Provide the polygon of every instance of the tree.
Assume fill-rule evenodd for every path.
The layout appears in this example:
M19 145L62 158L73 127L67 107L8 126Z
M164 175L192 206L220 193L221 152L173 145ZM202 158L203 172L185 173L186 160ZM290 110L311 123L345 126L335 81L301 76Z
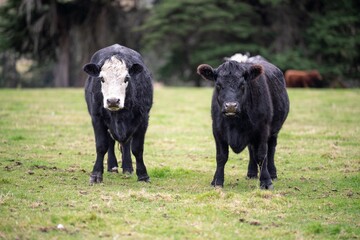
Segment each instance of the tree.
M311 1L307 0L303 1L297 1L285 0L281 1L273 0L261 0L271 4L270 8L261 8L269 10L267 14L274 21L270 24L277 35L273 41L273 49L274 57L273 62L279 66L284 70L291 68L304 69L318 69L327 81L338 80L350 82L349 79L356 79L360 84L360 38L359 33L360 19L358 15L360 8L359 2L355 0L349 0L329 1L323 0Z
M0 54L0 63L1 67L0 78L0 86L8 87L12 87L13 88L18 86L19 84L19 75L16 69L16 60L17 58L15 53L11 51L5 51ZM7 81L4 80L7 79Z
M52 85L59 86L82 86L85 76L80 69L90 58L92 53L98 49L116 42L138 50L148 49L144 54L151 68L158 69L155 79L171 84L177 85L190 83L200 86L202 82L196 74L196 67L202 63L208 63L215 66L221 63L224 58L238 52L254 55L260 54L284 71L288 69L318 69L328 79L357 79L360 85L359 16L360 2L356 0L329 1L325 0L305 0L301 1L287 0L186 0L179 1L167 0L158 1L150 11L140 6L149 0L8 0L0 8L0 52L0 59L3 69L0 76L7 81L12 79L10 84L0 79L1 86L15 86L19 85L15 64L17 59L24 56L35 61L33 65L43 73L50 71L55 79ZM37 86L46 83L43 76Z
M8 0L0 9L1 22L0 27L0 49L12 49L20 56L25 56L34 60L39 66L48 65L53 68L54 86L60 87L73 86L83 86L83 81L85 77L81 70L82 65L90 60L91 54L100 48L116 43L120 43L136 49L139 48L139 33L132 32L130 23L135 25L140 24L146 15L147 10L139 9L140 1L108 0L51 0L47 1L35 0Z
M140 29L146 32L143 42L152 52L164 59L160 64L158 75L166 83L173 83L174 79L184 81L194 81L198 87L201 83L195 74L197 65L205 62L216 66L226 57L238 52L244 53L249 52L253 55L260 54L284 71L288 69L319 69L323 75L346 79L350 78L359 79L359 59L360 55L359 46L359 1L353 0L332 1L320 0L306 0L302 1L284 0L244 0L240 1L230 0L186 0L180 1L162 0L153 10L150 17Z
M196 75L196 68L198 64L206 62L215 65L219 64L225 56L229 56L236 52L249 51L259 53L266 49L259 48L254 36L255 34L259 34L259 27L260 20L248 3L244 3L232 0L184 0L182 1L162 1L154 8L152 13L149 18L139 30L145 31L143 42L148 49L154 49L159 56L166 59L164 65L160 67L158 74L161 80L167 83L171 83L174 78L183 80L194 81L196 86L201 86L200 80Z
M321 67L321 71L325 73L328 78L356 79L360 82L360 16L359 18L360 5L359 1L353 0L341 0L337 1L323 1L323 3L319 9L311 15L312 21L313 24L307 29L307 40L311 52L310 56L317 60L317 61Z
M264 56L270 61L284 71L288 69L310 69L317 68L317 62L307 56L310 54L304 34L309 24L311 24L310 13L314 7L310 5L315 2L312 0L294 1L290 0L261 0L259 1L252 2L257 14L261 16L264 34L262 35L265 36L259 44L266 47L267 51Z

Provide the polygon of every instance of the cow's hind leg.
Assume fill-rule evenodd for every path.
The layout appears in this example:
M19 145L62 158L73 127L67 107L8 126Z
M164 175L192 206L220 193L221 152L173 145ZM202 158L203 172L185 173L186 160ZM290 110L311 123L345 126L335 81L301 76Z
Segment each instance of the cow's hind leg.
M249 160L247 176L250 179L258 178L258 167L257 162L255 158L254 146L252 145L248 145L249 156Z
M108 161L108 166L107 171L109 172L113 172L118 173L118 166L117 159L115 153L115 143L116 143L110 135L109 133L108 135L109 143L108 154L108 158L107 163Z
M146 128L140 128L134 135L133 137L131 149L136 159L136 172L138 179L138 181L142 181L149 182L150 180L149 176L148 175L146 167L143 160L144 142L146 130Z
M277 135L273 136L271 136L268 142L268 170L272 179L277 179L277 171L275 166L274 157L276 149L277 141Z
M123 174L129 175L133 173L133 169L131 155L130 151L131 145L131 139L124 143L123 143L121 147L122 157L122 168Z
M260 168L260 188L263 189L268 189L272 190L274 188L271 180L270 173L269 175L267 164L268 166L268 158L267 154L268 152L268 148L267 143L260 143L259 146L256 147L255 151L256 155L256 159L258 164Z
M93 125L95 135L96 149L96 154L97 154L95 163L93 169L93 170L90 176L90 182L91 186L92 184L101 183L103 179L104 165L103 167L104 156L108 150L109 146L109 143L107 129L105 125L103 124L101 120L97 119L93 119L92 123Z

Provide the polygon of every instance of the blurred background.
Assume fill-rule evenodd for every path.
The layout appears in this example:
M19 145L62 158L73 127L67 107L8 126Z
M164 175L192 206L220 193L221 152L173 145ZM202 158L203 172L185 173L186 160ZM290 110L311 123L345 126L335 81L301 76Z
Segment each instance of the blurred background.
M89 61L93 53L103 47L117 43L134 49L140 52L153 73L155 81L166 85L183 86L201 86L207 83L195 74L198 64L207 63L216 67L224 61L224 57L230 57L236 53L260 55L280 68L284 72L289 69L304 70L318 70L324 79L319 87L360 87L360 0L354 0L237 0L54 0L0 0L0 87L83 87L86 77L82 70L82 66Z

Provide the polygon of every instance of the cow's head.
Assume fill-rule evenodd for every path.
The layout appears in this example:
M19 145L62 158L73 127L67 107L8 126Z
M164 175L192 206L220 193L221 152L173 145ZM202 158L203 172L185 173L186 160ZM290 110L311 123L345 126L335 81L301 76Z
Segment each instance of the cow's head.
M204 64L199 65L197 69L197 73L203 78L207 80L215 82L215 90L214 94L223 114L228 117L232 117L240 114L244 107L247 97L249 89L248 85L250 81L255 81L262 74L263 70L262 66L259 65L239 63L234 61L227 61L214 70L211 66Z
M101 91L103 95L103 107L111 111L117 111L124 108L125 106L126 95L129 84L131 85L131 78L135 75L143 70L142 66L138 64L133 64L129 69L124 61L120 60L114 56L110 57L112 58L107 59L101 67L98 65L93 63L89 63L84 66L84 71L91 76L98 79L101 83Z

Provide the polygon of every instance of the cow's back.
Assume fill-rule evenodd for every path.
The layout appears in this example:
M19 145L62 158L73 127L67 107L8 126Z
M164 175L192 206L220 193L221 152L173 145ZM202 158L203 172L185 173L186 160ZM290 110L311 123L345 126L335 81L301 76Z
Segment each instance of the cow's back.
M264 74L271 98L273 107L273 115L271 131L273 135L280 130L282 125L285 121L287 117L289 110L289 102L288 95L286 89L286 85L283 73L277 67L270 63L265 61L257 61L256 64L262 65L264 70Z

